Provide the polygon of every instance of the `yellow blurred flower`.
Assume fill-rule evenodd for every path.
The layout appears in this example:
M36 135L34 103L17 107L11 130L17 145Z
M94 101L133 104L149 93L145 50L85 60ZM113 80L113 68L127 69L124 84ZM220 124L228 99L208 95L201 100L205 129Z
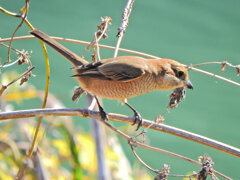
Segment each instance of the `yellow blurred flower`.
M59 163L60 165L59 161L59 157L56 155L51 155L50 157L48 156L41 156L40 154L43 165L47 168L50 168L55 167L53 168L59 167Z
M58 150L60 155L65 156L70 156L71 154L69 145L66 141L62 140L53 140L52 142L54 147L55 146Z
M6 101L15 101L19 103L23 100L28 99L36 98L37 96L37 91L33 89L29 89L31 90L22 91L22 92L18 90L17 92L17 90L13 92L4 94L3 98L5 102Z
M77 142L79 150L79 156L81 165L83 169L87 170L92 173L95 173L97 168L97 160L95 152L95 145L92 137L91 136L86 134L87 135L81 134L77 134L76 137Z

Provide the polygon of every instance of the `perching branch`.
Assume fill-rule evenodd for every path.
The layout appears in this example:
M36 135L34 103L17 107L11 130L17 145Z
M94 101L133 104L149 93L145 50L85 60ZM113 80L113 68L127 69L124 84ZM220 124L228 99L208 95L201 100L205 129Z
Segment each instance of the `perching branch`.
M189 69L206 75L209 76L219 79L226 82L234 85L240 87L240 83L236 82L226 78L204 70L199 69L185 65ZM160 59L160 57L159 57L144 53L132 50L125 49L123 48L119 48L119 52L120 51L137 55L149 58L155 58ZM90 42L78 40L65 38L57 37L50 37L52 38L59 41L74 43L79 44L85 45L89 45ZM21 40L30 39L34 39L37 37L34 37L31 35L27 36L24 36L14 37L13 40ZM102 48L114 50L115 48L116 47L105 45L103 45L99 44L99 47ZM6 42L10 40L10 38L6 38L4 39L0 39L0 42Z
M235 156L240 158L240 149L212 139L193 133L184 130L171 126L163 124L157 124L152 121L148 120L143 120L143 127L147 127L152 124L153 125L149 128L159 131L174 135L180 137L199 143L216 149L221 151ZM19 118L33 117L48 116L76 116L89 117L96 116L100 117L99 112L94 111L90 111L87 109L72 109L64 108L56 109L39 109L25 110L10 112L6 112L0 113L0 120L14 119ZM108 116L109 120L110 120L127 123L131 124L134 120L134 118L123 115L118 114L108 113Z
M20 118L32 117L55 116L78 116L95 118L96 119L103 123L117 133L132 143L140 147L150 150L155 151L175 157L192 163L201 166L199 162L183 156L161 149L149 146L145 144L141 143L137 141L115 128L107 122L101 120L99 112L93 111L86 109L72 109L62 108L60 109L40 109L24 110L12 112L8 112L0 113L0 120L4 120ZM157 124L151 121L147 120L143 120L143 127L148 127L150 124L154 124L150 128L155 130L164 132L200 143L214 148L227 153L240 157L240 150L236 148L220 142L211 139L206 137L202 136L183 130L170 126L162 124ZM134 120L133 117L129 117L124 115L108 113L108 119L110 120L122 122L131 124ZM230 178L214 170L214 174L215 173L227 179L231 179Z

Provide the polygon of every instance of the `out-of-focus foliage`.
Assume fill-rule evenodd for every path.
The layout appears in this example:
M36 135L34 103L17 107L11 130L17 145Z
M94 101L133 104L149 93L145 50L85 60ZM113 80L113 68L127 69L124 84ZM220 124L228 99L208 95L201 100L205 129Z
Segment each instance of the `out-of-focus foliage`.
M35 154L33 160L28 162L29 169L25 172L25 179L35 179L40 174L44 175L53 180L76 179L93 180L97 178L97 160L95 148L95 143L92 135L87 132L77 130L82 129L81 127L69 128L73 122L71 118L64 119L60 117L46 117L38 136L38 143L37 154ZM35 118L27 118L29 119L24 119L1 121L0 132L0 179L14 179L20 166L25 159L25 156L30 146L31 140L35 131ZM17 83L10 86L4 93L1 98L1 105L2 111L9 110L14 110L16 106L20 106L23 110L25 104L37 99L41 98L41 92L38 92L34 86L27 82L22 87ZM134 175L128 163L126 166L126 158L122 152L121 154L121 145L116 141L112 140L113 142L105 147L105 154L107 165L111 172L111 176L115 179L135 179L136 175L134 169ZM3 74L0 81L4 84L19 76L16 72L8 72ZM147 174L145 170L141 170L139 173L138 179L150 179L153 177ZM54 102L55 100L51 94L49 101ZM70 149L75 146L77 151L75 152ZM116 138L112 133L110 139ZM126 168L129 168L127 173L124 174Z

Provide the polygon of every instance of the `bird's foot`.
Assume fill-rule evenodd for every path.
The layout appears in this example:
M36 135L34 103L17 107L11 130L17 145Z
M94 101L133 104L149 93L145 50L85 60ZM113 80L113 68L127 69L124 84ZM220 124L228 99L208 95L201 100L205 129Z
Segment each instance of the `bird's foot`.
M102 120L108 120L107 114L101 106L99 108L100 115Z
M140 114L136 111L134 113L134 122L131 124L134 125L137 123L137 127L136 131L142 126L142 122L143 120Z

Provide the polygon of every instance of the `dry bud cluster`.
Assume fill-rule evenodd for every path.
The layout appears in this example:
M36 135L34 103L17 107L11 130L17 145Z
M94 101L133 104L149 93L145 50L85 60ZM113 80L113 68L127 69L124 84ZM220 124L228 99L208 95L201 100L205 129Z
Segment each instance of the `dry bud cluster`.
M184 87L180 87L180 88L173 89L175 90L171 93L170 97L170 101L168 105L167 104L167 108L176 108L180 102L186 98L186 91Z

